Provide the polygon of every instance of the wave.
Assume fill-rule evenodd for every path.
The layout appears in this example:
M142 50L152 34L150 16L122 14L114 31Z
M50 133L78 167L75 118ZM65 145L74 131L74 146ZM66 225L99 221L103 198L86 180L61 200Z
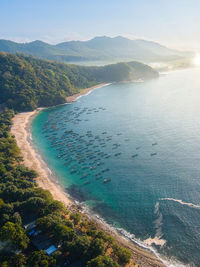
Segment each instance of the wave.
M194 204L189 202L185 202L181 200L172 198L161 198L158 200L163 201L173 201L178 203L182 205L188 206L196 209L200 209L200 205Z
M145 242L138 238L135 238L135 235L129 232L122 228L118 228L112 225L107 223L105 219L103 219L100 215L93 212L90 207L89 207L85 204L76 200L75 199L75 204L82 207L82 212L88 215L88 217L92 219L102 223L109 229L110 229L112 233L113 231L118 232L121 236L127 240L128 240L142 248L147 250L154 254L160 261L168 267L190 267L190 265L183 264L179 262L176 260L168 259L159 254L156 249L151 246L151 243L150 245L145 243ZM155 208L154 212L158 210L159 212L159 203L157 202L155 206ZM155 237L154 240L158 239L158 237ZM159 239L160 241L163 239ZM154 243L153 241L152 245Z
M145 240L144 239L145 244L150 245L154 244L157 245L161 246L161 247L165 245L166 244L166 240L164 239L162 239L163 234L162 232L163 218L162 214L159 209L159 202L156 202L154 210L154 214L158 217L157 218L154 222L155 227L156 231L154 238L151 238L151 237Z
M157 217L157 218L154 222L156 230L155 238L156 237L162 238L161 237L163 236L162 231L163 218L162 214L159 209L159 202L156 202L155 209L154 208L154 213Z
M93 92L94 90L104 87L111 85L113 83L106 83L106 84L98 86L95 88L89 91L88 93L80 95L75 99L76 100L72 102L78 102L76 101L83 97L86 96L87 96Z

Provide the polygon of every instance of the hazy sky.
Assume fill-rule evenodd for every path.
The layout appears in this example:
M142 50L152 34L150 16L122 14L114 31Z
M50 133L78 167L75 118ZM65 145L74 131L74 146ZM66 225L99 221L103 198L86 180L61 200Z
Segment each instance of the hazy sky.
M157 41L172 47L189 48L200 49L200 0L0 0L0 38L5 39L9 39L22 42L38 39L52 43L56 43L69 40L85 40L97 36L106 35L110 36L123 35L132 38L136 37L149 39Z

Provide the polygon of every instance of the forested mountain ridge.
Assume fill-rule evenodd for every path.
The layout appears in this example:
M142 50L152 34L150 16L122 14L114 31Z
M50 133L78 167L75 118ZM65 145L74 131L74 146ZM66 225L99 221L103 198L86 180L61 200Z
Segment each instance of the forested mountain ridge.
M32 57L19 54L15 55L2 52L0 54L0 104L6 104L7 107L12 108L18 111L26 111L34 109L41 106L50 106L65 103L66 101L66 97L74 94L85 88L90 87L102 83L126 81L130 81L138 79L149 79L158 77L158 72L147 65L137 62L121 63L103 66L104 67L89 67L73 65L38 59Z
M56 45L49 44L41 41L35 41L28 43L17 43L12 41L6 40L0 40L0 51L11 53L15 53L19 52L50 60L53 60L61 62L101 61L112 62L126 61L130 61L134 60L143 62L168 61L191 57L193 53L187 52L183 52L175 50L170 49L155 42L144 40L136 39L138 40L131 40L120 36L112 38L105 36L96 37L88 41L72 41L60 43Z

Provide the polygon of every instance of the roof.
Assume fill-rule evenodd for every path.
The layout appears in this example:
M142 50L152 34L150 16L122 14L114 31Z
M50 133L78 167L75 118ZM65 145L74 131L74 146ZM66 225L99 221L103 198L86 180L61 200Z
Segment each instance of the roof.
M49 255L56 251L56 247L53 245L52 245L47 249L44 251Z
M29 233L30 236L34 234L35 232L35 230L31 230Z

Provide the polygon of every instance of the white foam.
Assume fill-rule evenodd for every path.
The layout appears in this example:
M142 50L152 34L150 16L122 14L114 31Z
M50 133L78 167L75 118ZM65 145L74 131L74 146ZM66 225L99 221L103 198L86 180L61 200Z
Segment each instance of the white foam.
M154 214L158 217L157 218L154 222L155 227L156 231L154 238L151 238L151 237L145 240L144 239L145 244L150 245L154 244L157 245L161 246L161 247L165 245L166 244L166 240L164 239L162 239L163 234L162 231L163 217L159 209L159 202L156 202L154 210Z
M109 86L111 83L108 83L103 85L98 86L95 88L91 90L86 94L81 95L79 96L73 101L71 102L78 102L76 101L82 97L87 96L95 90L103 87Z
M117 231L121 236L130 241L136 244L140 247L149 251L155 255L160 261L168 267L191 267L191 265L185 265L175 260L173 260L165 258L158 253L151 245L145 244L145 242L139 239L136 239L134 234L129 233L129 232L122 228L117 228L107 223L101 216L97 214L92 212L90 208L84 204L77 201L75 202L82 207L82 212L87 214L89 217L94 219L103 223L109 228L112 230L110 231ZM159 211L159 203L157 202L155 206L155 211Z
M189 202L185 202L181 200L172 198L161 198L158 200L163 201L173 201L179 203L179 204L188 206L193 208L200 209L200 205L194 204Z

